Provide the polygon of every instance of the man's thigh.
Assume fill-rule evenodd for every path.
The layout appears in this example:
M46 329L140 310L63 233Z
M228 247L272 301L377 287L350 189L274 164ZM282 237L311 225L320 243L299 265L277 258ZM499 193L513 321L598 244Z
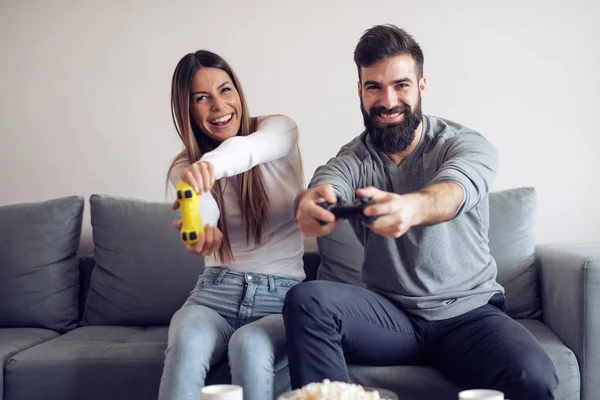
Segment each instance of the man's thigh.
M385 297L369 290L351 285L322 281L314 281L301 284L291 290L291 294L310 307L312 314L332 329L322 333L331 335L330 339L341 344L347 364L382 365L414 364L418 362L420 352L419 339L410 320L402 310Z
M553 369L552 362L531 333L519 323L494 306L488 304L459 317L443 321L438 321L430 325L431 331L430 341L426 342L426 352L431 358L434 366L462 387L481 387L502 389L503 382L514 379L518 374L527 373L534 375L552 373Z

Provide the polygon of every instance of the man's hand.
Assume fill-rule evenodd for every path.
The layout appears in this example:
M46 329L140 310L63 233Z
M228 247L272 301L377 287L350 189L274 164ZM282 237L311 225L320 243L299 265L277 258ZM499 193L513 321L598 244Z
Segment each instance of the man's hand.
M333 231L340 221L336 221L335 216L329 211L321 207L317 203L325 201L329 203L335 203L337 198L331 185L322 185L305 191L299 194L296 199L296 219L300 230L308 237L317 237L326 235ZM328 223L325 225L320 225L319 220Z
M223 234L217 227L213 227L207 224L204 228L204 231L198 235L198 240L195 244L186 246L188 252L194 254L201 256L208 256L213 254L218 251L222 243L223 238ZM176 229L181 230L182 222L179 218L172 223Z
M367 216L377 216L378 218L368 227L376 233L383 236L397 238L401 236L405 233L413 226L417 225L418 205L415 201L414 197L386 192L373 187L365 187L367 188L358 189L356 193L358 197L367 197L377 201L378 203L365 208L363 213Z

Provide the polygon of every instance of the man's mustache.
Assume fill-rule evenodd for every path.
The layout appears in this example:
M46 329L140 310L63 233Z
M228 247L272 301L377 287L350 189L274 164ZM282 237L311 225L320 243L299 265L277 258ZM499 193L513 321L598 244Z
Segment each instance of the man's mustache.
M407 105L400 105L390 109L381 106L375 107L370 108L370 113L371 117L379 116L382 114L389 114L400 113L400 114L411 111L410 107Z

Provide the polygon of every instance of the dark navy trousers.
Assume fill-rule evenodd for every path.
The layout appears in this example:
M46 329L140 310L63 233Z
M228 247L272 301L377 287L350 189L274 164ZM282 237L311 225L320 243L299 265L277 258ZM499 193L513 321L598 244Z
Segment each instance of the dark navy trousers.
M482 388L501 390L511 400L537 400L552 399L558 381L553 363L530 332L504 312L504 297L498 293L487 304L457 317L435 321L428 321L405 312L396 304L381 295L360 287L324 281L311 281L293 287L286 296L283 311L292 388L296 389L312 382L320 382L324 379L349 382L347 364L382 366L391 365L432 365L463 389Z

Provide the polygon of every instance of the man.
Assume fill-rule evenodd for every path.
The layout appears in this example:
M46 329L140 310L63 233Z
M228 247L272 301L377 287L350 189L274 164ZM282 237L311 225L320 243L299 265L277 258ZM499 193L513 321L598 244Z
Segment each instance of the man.
M417 42L406 32L392 25L371 27L361 38L353 54L359 75L358 90L366 131L342 148L337 157L317 169L308 189L296 197L296 219L305 235L315 237L328 234L339 224L332 213L317 205L318 201L336 202L336 195L346 202L360 196L371 198L378 203L363 210L365 215L378 217L370 226L353 219L352 225L365 250L362 275L368 289L325 281L314 281L296 286L287 295L283 313L287 332L288 354L293 388L324 380L349 381L346 363L368 365L432 365L463 388L483 387L501 390L509 399L552 399L558 381L552 362L531 334L504 312L504 290L496 281L496 265L488 246L488 193L496 176L498 157L492 145L476 132L451 121L421 114L421 96L427 87L423 71L423 54Z

